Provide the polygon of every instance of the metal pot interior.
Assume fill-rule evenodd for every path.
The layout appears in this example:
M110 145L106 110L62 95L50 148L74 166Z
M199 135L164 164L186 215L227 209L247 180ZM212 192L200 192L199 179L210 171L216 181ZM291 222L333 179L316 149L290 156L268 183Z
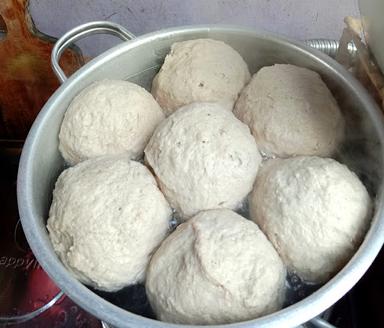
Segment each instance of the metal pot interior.
M173 29L150 34L122 44L101 55L77 72L59 88L47 103L36 120L30 132L24 149L20 166L18 186L18 199L22 221L29 243L43 267L63 290L80 305L100 318L117 326L126 327L134 325L143 327L168 326L157 321L149 320L122 310L106 302L72 278L57 258L51 246L45 226L55 181L65 165L58 151L58 133L62 119L68 105L78 92L94 81L107 78L114 79L125 79L136 83L150 90L151 82L161 65L172 43L183 40L201 38L212 38L225 41L240 53L248 64L252 74L264 66L279 63L287 63L309 68L319 72L337 100L346 120L346 137L335 157L357 173L376 202L375 216L371 230L359 252L347 266L332 280L306 299L277 313L243 324L246 328L257 323L259 327L293 326L308 320L324 310L346 293L364 272L380 248L382 241L378 236L383 227L382 221L377 210L383 206L380 188L382 184L383 147L382 123L375 106L364 90L337 64L324 55L308 49L298 44L263 33L229 27L200 27L194 28Z

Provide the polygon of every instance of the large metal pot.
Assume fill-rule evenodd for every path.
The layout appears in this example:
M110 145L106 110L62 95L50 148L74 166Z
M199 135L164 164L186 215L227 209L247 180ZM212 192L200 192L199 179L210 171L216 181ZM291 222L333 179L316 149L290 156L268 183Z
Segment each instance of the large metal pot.
M347 265L332 279L318 290L303 300L278 312L255 320L225 326L228 327L293 327L311 319L332 305L348 291L360 278L368 268L381 248L384 238L383 195L381 189L383 183L384 137L382 118L376 105L367 93L351 75L329 57L298 42L282 38L263 32L241 28L224 26L202 26L174 28L148 34L123 43L109 50L87 64L67 80L58 66L57 61L61 51L73 41L90 33L107 31L118 35L125 39L130 39L132 35L117 25L100 22L85 25L71 31L58 41L53 54L53 66L64 83L47 102L35 121L26 141L21 158L18 180L18 202L23 227L27 238L39 262L61 289L83 308L103 320L117 327L160 327L179 326L145 318L128 312L108 302L91 291L71 276L58 259L51 245L45 226L53 188L56 179L64 167L64 163L58 151L58 133L63 116L70 102L78 92L95 80L107 78L128 79L148 88L154 75L158 70L172 43L183 40L198 38L211 38L223 40L239 51L249 66L251 72L256 72L260 67L277 63L289 63L310 68L320 73L332 91L341 107L347 123L346 140L336 156L359 174L375 200L375 211L371 226L362 245Z

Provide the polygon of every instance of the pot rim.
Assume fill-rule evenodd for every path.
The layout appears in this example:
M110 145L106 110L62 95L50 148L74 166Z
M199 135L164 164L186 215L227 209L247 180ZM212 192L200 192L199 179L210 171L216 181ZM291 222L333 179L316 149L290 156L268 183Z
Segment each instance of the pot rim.
M108 50L86 64L65 81L50 98L38 115L26 139L20 160L17 183L17 195L20 217L25 234L31 248L40 264L57 285L77 304L100 319L112 325L119 327L154 327L158 328L173 327L207 327L205 326L182 325L163 322L141 316L130 312L110 303L90 290L73 277L65 268L52 250L45 248L48 238L47 234L42 234L40 229L45 229L44 224L35 224L37 214L33 211L32 169L34 150L34 145L40 132L40 127L50 114L56 102L60 102L61 95L65 89L74 87L84 74L100 66L123 53L160 37L170 37L191 32L215 31L247 34L251 36L261 38L292 47L297 51L310 56L315 60L326 66L342 78L343 84L354 90L359 96L379 137L382 148L384 144L384 131L383 118L378 107L357 80L339 64L328 56L297 41L260 30L230 25L194 25L169 28L145 34L136 38L131 41L120 44ZM229 324L208 326L214 328L277 327L295 327L313 318L328 308L349 291L358 280L362 277L377 255L384 241L384 216L383 211L384 197L381 187L378 191L375 205L377 210L372 220L371 226L363 242L356 253L344 268L318 290L302 300L281 310L259 318L247 321ZM384 162L384 150L380 158Z

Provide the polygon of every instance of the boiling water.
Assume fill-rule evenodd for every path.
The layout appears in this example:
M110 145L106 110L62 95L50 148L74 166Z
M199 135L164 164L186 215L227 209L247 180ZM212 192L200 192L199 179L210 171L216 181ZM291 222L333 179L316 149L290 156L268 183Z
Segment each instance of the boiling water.
M117 292L110 293L108 292L104 292L92 289L94 292L108 301L126 310L139 315L150 318L156 318L147 298L144 285L142 284L129 286ZM305 282L293 272L288 272L286 280L286 295L284 303L284 307L291 305L303 299L321 287L322 285ZM248 219L250 218L249 213L249 206L248 201L244 201L236 211L239 214ZM170 231L173 231L180 224L180 220L174 210L173 215L170 221Z
M145 286L141 284L129 286L117 292L111 293L94 290L94 292L108 301L128 311L145 317L155 319L156 317L148 301L145 290ZM288 273L286 281L286 295L284 303L284 307L291 305L303 299L321 287L321 285L317 285L304 282L294 273Z

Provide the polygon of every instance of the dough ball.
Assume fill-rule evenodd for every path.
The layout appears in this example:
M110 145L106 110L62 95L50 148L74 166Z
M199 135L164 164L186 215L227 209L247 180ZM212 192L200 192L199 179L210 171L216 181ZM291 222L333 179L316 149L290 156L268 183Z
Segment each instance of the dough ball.
M330 278L345 265L360 245L369 224L371 213L371 202L367 191L356 175L345 166L332 159L327 159L316 157L298 157L284 160L278 159L267 161L260 170L255 183L255 187L250 196L250 210L252 219L258 224L273 244L290 270L294 271L305 280L319 283L324 282Z
M157 177L161 189L172 206L178 213L182 219L187 219L202 210L217 208L228 208L233 209L240 205L242 201L251 190L261 159L254 139L251 135L247 126L235 118L232 112L224 110L218 103L195 103L181 108L161 123L155 131L145 150L145 157L147 162L152 168Z
M160 320L172 323L202 325L231 323L251 319L274 312L281 307L285 292L285 280L286 272L283 264L276 251L256 224L227 209L219 209L201 212L187 222L179 226L161 245L152 258L148 270L146 285L147 294L151 305Z
M224 42L210 39L199 39L173 43L170 53L166 57L163 65L153 81L152 88L152 93L156 99L168 115L180 107L195 102L221 102L225 104L225 108L232 110L234 104L241 90L250 78L250 74L247 65L239 53Z
M63 157L69 164L73 165L89 158L104 155L126 154L132 159L137 159L143 155L143 151L156 126L164 119L164 115L160 107L149 92L137 85L124 80L102 80L92 84L80 92L70 104L64 117L59 135L59 149Z
M269 156L288 157L294 155L308 155L329 156L333 154L344 134L344 121L339 108L330 91L317 73L308 69L286 64L261 68L252 78L250 83L243 90L235 106L234 113L238 118L249 126L261 152Z
M143 282L146 270L151 254L166 236L168 232L171 209L157 186L155 180L146 167L125 157L100 157L88 160L66 170L59 176L55 187L47 225L51 241L56 252L63 263L81 282L101 290L114 291L135 283Z

